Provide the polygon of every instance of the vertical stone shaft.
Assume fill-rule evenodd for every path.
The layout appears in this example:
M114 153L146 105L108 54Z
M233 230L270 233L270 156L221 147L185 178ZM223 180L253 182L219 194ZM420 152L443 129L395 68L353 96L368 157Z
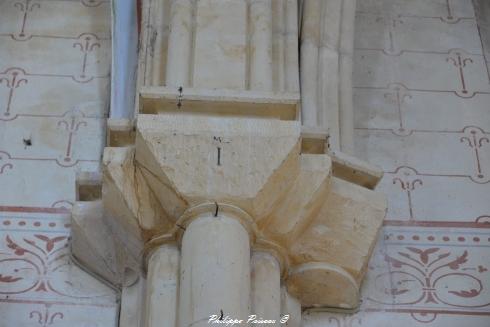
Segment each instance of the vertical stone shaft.
M165 83L166 57L166 29L165 25L166 21L166 10L165 1L153 1L150 13L151 34L150 38L154 38L152 47L151 48L151 56L147 56L150 78L150 86L163 86Z
M250 89L255 90L268 91L272 91L273 85L272 60L272 0L250 0L250 19L249 17L250 30Z
M183 235L180 280L179 319L178 327L200 327L209 326L208 322L210 315L214 315L246 320L249 314L250 298L250 242L248 233L238 220L221 214L216 217L210 213L203 214L190 223Z
M356 0L343 0L340 44L339 48L340 58L340 80L339 84L340 88L340 146L342 151L349 154L354 154L354 130L353 97L353 86L352 82L353 64L354 41L355 21Z
M353 138L354 131L353 122L352 65L356 0L304 0L301 39L301 79L303 124L307 127L316 127L328 131L330 149L335 151L339 150L352 154L354 145Z
M320 30L318 27L321 21L321 2L324 0L304 0L302 28L301 35L301 69L300 73L302 98L302 122L304 126L311 127L316 127L318 123L318 108L317 93L318 89L317 76L319 53Z
M147 280L146 297L146 327L176 327L176 321L177 309L179 266L180 254L178 248L174 245L164 245L154 250L149 259Z
M284 1L272 0L273 20L273 36L272 40L273 44L273 76L274 91L282 92L286 91L286 68L287 70L286 61L286 37L287 30L285 9L286 11L286 2Z
M295 0L281 0L286 1L285 20L285 41L286 45L285 58L285 79L286 91L291 92L299 92L299 74L298 69L299 63L298 38L298 2Z
M251 313L255 315L260 319L274 320L278 323L269 326L280 326L279 322L281 310L281 291L280 280L281 276L280 266L276 258L269 253L261 252L254 252L252 256L252 309Z
M339 150L340 146L339 97L339 55L340 29L342 1L336 0L323 0L321 24L319 25L320 29L320 47L318 67L319 76L319 91L318 98L320 114L319 117L319 126L328 128L330 148L334 150Z
M144 302L146 294L145 295L146 280L141 277L132 285L123 286L121 293L121 308L119 318L119 323L118 327L142 327L146 326L141 322L145 319L145 307L142 302Z
M290 317L284 325L286 327L301 327L302 316L301 305L299 301L288 293L286 285L281 288L281 314L283 318L286 314Z
M173 86L177 87L184 86L189 86L189 80L192 56L193 28L194 21L193 17L194 5L194 0L173 0L171 7L170 20L170 33L169 35L166 74L166 82L167 86Z

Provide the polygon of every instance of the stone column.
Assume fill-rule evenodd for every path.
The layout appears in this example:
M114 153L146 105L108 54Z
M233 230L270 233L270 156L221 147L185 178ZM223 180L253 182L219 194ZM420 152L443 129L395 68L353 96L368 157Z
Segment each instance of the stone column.
M264 91L272 91L272 8L272 4L271 0L251 0L250 5L250 17L249 22L251 31L250 36L250 45L251 49L250 54L250 89Z
M138 35L136 9L136 1L130 0L112 1L113 20L112 18L112 58L111 81L111 95L110 118L114 118L118 119L123 118L132 119L134 114L134 104L136 92L136 71L138 60Z
M301 68L300 73L302 98L302 122L304 126L311 127L316 127L318 124L318 101L317 97L318 89L318 69L319 51L320 31L319 26L321 22L321 0L305 0L303 4L303 18L301 36L301 51L300 64Z
M250 242L248 232L239 221L227 214L202 213L189 224L184 233L181 246L182 252L180 278L179 319L178 327L200 327L209 326L208 322L211 316L246 320L249 314L250 290Z
M146 322L145 327L176 327L178 281L180 254L177 245L163 245L153 251L149 259L148 264L148 269L146 293Z
M340 149L339 106L339 44L342 4L342 0L322 0L320 26L320 35L318 68L318 104L319 116L318 125L328 129L329 137L329 144L331 149Z
M121 303L120 308L119 323L118 327L141 327L145 326L143 322L146 314L144 305L146 292L146 280L140 276L137 281L130 285L123 286L121 294Z
M340 65L339 69L340 73L340 79L339 83L340 89L339 96L340 106L340 149L344 152L350 154L354 154L354 131L353 86L352 82L353 66L354 40L355 26L356 0L343 0L342 8L341 34L339 47L340 59Z
M352 77L352 60L354 43L354 29L356 0L303 0L303 10L301 40L301 69L302 113L303 125L308 128L318 128L324 132L328 132L330 150L343 152L352 154L354 145L353 138L354 133L353 120Z
M147 56L147 62L146 64L149 69L149 84L152 86L163 86L165 83L166 60L167 34L165 30L166 26L166 17L168 14L166 11L166 5L165 1L153 1L152 4L151 10L149 10L150 20L149 24L152 31L153 45L151 48L151 55Z
M252 261L252 307L251 314L256 315L257 319L276 320L278 323L268 326L280 326L279 322L281 310L281 271L279 262L274 256L265 252L259 251L253 253L251 263Z
M290 317L284 326L289 327L301 327L302 316L301 305L299 301L288 293L286 285L281 288L281 310L282 310L281 314L283 317L286 315Z
M173 0L171 6L170 31L168 45L168 49L166 73L166 82L167 86L174 86L178 87L183 86L189 86L189 80L192 55L193 22L194 0Z
M285 45L286 51L284 55L285 57L285 90L288 92L299 92L300 87L299 76L299 66L298 68L299 61L298 42L298 35L299 29L298 22L298 2L295 0L283 0L286 1L285 16L285 23L286 27L285 34Z

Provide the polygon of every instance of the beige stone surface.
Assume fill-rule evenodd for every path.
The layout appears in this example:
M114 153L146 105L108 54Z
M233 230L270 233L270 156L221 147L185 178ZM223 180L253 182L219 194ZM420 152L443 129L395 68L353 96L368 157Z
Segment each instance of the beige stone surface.
M255 251L251 257L251 312L259 317L265 317L276 321L276 323L271 326L279 326L279 320L281 317L281 268L279 263L275 257L271 254L259 251Z
M170 191L170 197L176 199L185 206L198 204L205 201L227 202L235 204L254 215L255 219L259 219L271 212L277 202L292 183L291 176L297 175L299 170L299 126L298 122L275 121L256 119L241 119L176 115L140 115L138 121L136 144L136 161ZM179 215L179 211L169 213L175 220ZM159 192L155 192L160 198L169 196Z
M137 280L132 282L130 285L125 285L121 291L121 300L119 318L119 327L144 327L144 316L142 313L146 307L145 305L146 285L146 280L140 275Z
M104 203L105 214L114 219L117 219L124 228L138 238L145 239L149 237L148 231L155 230L165 229L170 226L165 214L160 205L156 197L149 188L140 169L136 168L133 161L134 157L134 149L129 147L125 148L106 148L104 152L104 167L103 171L104 181L102 190Z
M196 2L195 26L194 53L194 71L192 75L193 84L197 87L242 89L246 89L247 61L247 19L247 1L234 1L204 0Z
M302 312L301 303L295 298L289 294L287 290L287 286L281 286L281 313L282 317L288 316L288 319L284 326L291 327L300 327L302 319Z
M298 21L298 6L296 0L266 0L252 1L238 0L234 1L206 0L196 2L188 0L148 0L143 3L142 45L140 55L140 67L139 86L192 87L210 89L217 88L221 89L254 90L285 92L299 92Z
M356 281L360 283L367 268L367 263L373 249L375 240L385 215L386 207L386 201L383 195L371 191L337 178L332 178L329 195L315 218L298 240L291 247L291 256L293 264L300 264L310 262L326 262L340 267L350 273Z
M350 92L339 93L339 86L350 88L350 77L332 74L350 74L352 19L353 2L330 3L312 2L307 13L318 15L318 22L310 21L312 37L316 40L319 61L319 93L328 97L321 101L317 119L339 123L341 101L347 108L339 125L308 124L308 116L302 117L306 127L301 130L298 116L297 57L291 54L295 43L290 40L299 32L290 12L296 12L296 3L264 0L224 2L213 0L195 2L183 1L145 2L145 8L159 8L159 14L145 15L144 21L159 23L146 25L143 35L153 34L147 39L141 56L137 123L135 133L132 120L111 120L108 124L109 147L104 151L102 196L105 222L117 230L116 245L121 245L125 237L131 238L134 245L127 258L119 252L120 265L137 275L143 262L136 258L138 251L145 254L149 263L144 317L146 326L158 325L162 315L170 317L169 326L174 325L204 324L210 314L242 318L250 314L278 319L287 309L294 312L290 326L299 325L301 306L356 308L359 298L359 289L386 205L378 194L357 184L373 188L381 176L378 170L354 158L330 151L340 148L341 131L346 151L350 146ZM310 99L308 92L314 90L305 83L303 105ZM154 67L158 70L147 75L147 67ZM173 280L170 289L161 280ZM181 244L181 251L166 242ZM178 271L180 275L179 284L174 279ZM347 15L345 19L337 16L341 12ZM291 295L280 284L287 285ZM222 295L214 299L216 291Z
M379 182L383 176L383 172L381 168L359 159L353 156L340 152L331 152L332 164L332 172L335 177L345 180L370 189L375 189Z
M295 284L300 285L313 278L318 282L336 285L341 282L351 285L352 289L342 303L335 292L328 292L314 300L316 306L330 306L341 305L346 308L355 308L358 300L358 288L366 270L367 261L371 254L386 208L383 196L368 189L340 179L331 177L332 161L328 154L299 154L299 127L293 122L239 118L162 114L158 115L140 115L138 119L135 156L136 168L142 167L144 179L151 195L158 198L162 210L166 210L168 224L159 233L167 233L169 237L179 238L179 228L186 228L188 223L178 218L194 206L206 202L210 203L209 214L214 210L210 205L216 201L216 212L222 204L228 203L239 207L252 216L252 221L240 221L247 224L252 240L257 236L261 248L271 246L281 257L281 264L293 267L314 262L325 262L335 271L342 271L342 274L335 274L319 273L295 276ZM365 174L376 174L376 170L355 160L352 164L345 156L342 164L358 167ZM143 228L152 234L158 235L156 229L139 221ZM306 294L294 293L310 305L312 300ZM268 202L265 207L256 206L257 201ZM119 190L120 195L129 192ZM129 198L138 198L133 194ZM143 207L150 205L141 203Z
M179 317L178 326L207 326L210 315L227 316L232 319L246 319L250 312L250 275L251 271L250 260L250 241L248 233L239 222L226 215L219 214L215 217L212 213L199 216L187 227L182 240L182 250L180 277L180 288L178 313Z
M327 308L354 309L358 307L359 295L358 285L349 273L335 265L322 262L312 262L297 266L291 271L287 283L289 292L294 296L298 298L302 306L307 308L318 307L328 310Z
M129 146L134 144L135 134L135 125L134 121L127 119L121 119L109 118L107 121L107 145L111 147L120 147Z
M154 250L151 254L149 258L147 277L147 281L144 318L146 322L145 327L175 327L177 322L177 307L179 295L180 252L176 245L168 245L164 245Z
M294 92L284 92L280 93L261 91L244 91L238 90L216 89L182 88L182 93L179 88L161 87L141 87L139 94L140 98L139 105L139 112L145 114L172 113L206 115L235 116L240 116L250 118L268 118L286 120L297 120L299 113L299 94Z
M329 145L332 150L353 153L354 147L353 105L352 94L352 65L354 34L354 28L356 1L350 0L303 0L302 5L301 32L300 38L301 48L301 67L300 71L302 90L302 123L309 128L318 128L329 135Z
M113 243L112 232L103 221L103 214L104 216L102 201L77 202L73 208L71 219L72 229L72 236L71 251L78 263L88 268L94 273L108 281L114 285L118 285L122 284L124 271L120 269L114 242Z
M298 239L315 218L328 195L330 190L331 168L331 159L326 155L314 155L302 154L300 161L300 171L293 185L289 190L280 206L267 218L259 222L259 226L265 235L283 246L288 247Z
M129 253L117 251L118 269L124 268L124 283L137 281L142 267L148 271L145 302L141 320L128 313L127 321L143 322L147 326L174 326L207 325L210 316L246 319L250 313L260 319L277 319L291 313L290 326L300 326L301 307L334 307L352 310L358 306L360 286L387 206L382 196L373 191L382 174L377 168L337 151L352 152L352 48L355 1L325 1L307 0L302 3L302 44L301 97L299 92L298 37L298 5L297 1L147 0L144 4L136 118L108 121L108 146L104 151L102 169L103 222L114 231L114 244ZM132 285L125 285L126 303L134 303ZM80 180L80 191L89 184Z

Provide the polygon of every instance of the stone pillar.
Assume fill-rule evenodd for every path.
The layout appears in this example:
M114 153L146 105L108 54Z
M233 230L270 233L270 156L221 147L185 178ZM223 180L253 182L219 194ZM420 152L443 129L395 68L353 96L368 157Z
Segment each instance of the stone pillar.
M258 251L253 253L251 263L252 261L252 309L251 314L256 315L257 319L276 320L278 323L268 326L278 326L280 325L279 321L281 312L281 271L279 261L272 255L265 252Z
M342 8L341 34L339 47L340 59L339 91L340 111L339 116L340 124L340 149L345 153L354 155L354 124L353 91L353 85L352 81L353 67L354 40L355 26L356 0L343 0Z
M322 0L320 24L319 26L320 40L319 46L318 73L318 125L328 129L329 137L329 144L331 149L340 149L339 104L339 44L342 4L342 0Z
M281 290L281 308L282 312L281 313L282 317L289 316L289 318L284 326L289 327L301 327L302 315L301 304L297 299L290 295L288 291L286 286L283 286Z
M310 127L314 127L318 125L318 77L318 68L320 32L319 26L321 22L321 0L305 0L303 6L303 18L301 36L301 51L300 64L301 68L300 73L302 98L302 122L304 126Z
M119 327L141 327L145 326L142 321L144 321L146 313L145 308L142 304L145 300L146 286L146 280L140 276L137 281L130 285L123 286L121 294L121 307L119 319Z
M147 56L147 66L149 69L149 84L152 86L162 86L165 84L166 58L167 53L166 48L167 46L166 41L167 34L165 30L166 26L166 17L167 15L165 1L153 1L151 9L149 12L150 18L150 25L152 29L152 38L154 38L151 56Z
M180 278L179 319L178 327L200 327L209 326L208 322L211 316L224 317L247 320L250 310L250 245L249 234L240 222L229 215L219 213L215 218L214 213L202 213L190 223L184 233L181 246L182 252Z
M194 0L173 0L171 6L170 31L168 45L168 49L166 73L166 82L167 86L182 87L189 86L189 80L192 56L193 20Z
M252 0L250 4L250 17L249 22L251 31L250 38L251 55L250 62L250 89L264 91L272 91L273 84L272 81L272 0Z
M114 118L118 119L123 118L132 119L134 114L134 107L136 92L136 70L138 63L138 36L136 6L136 1L130 0L120 0L116 1L112 1L112 10L113 14L112 25L112 58L111 81L111 93L110 118Z
M285 33L285 45L286 51L284 55L285 57L285 90L289 92L299 92L300 87L299 76L299 69L298 65L299 63L298 38L299 27L298 24L298 2L295 0L283 0L286 1L285 16L286 21L285 24L286 28Z
M146 293L146 322L145 327L176 327L178 281L180 253L176 245L163 245L153 251L149 259L148 264L148 269Z
M303 125L308 128L316 128L328 133L330 150L352 154L354 145L352 74L352 61L354 42L354 29L356 0L303 0L301 43L301 67L302 115Z

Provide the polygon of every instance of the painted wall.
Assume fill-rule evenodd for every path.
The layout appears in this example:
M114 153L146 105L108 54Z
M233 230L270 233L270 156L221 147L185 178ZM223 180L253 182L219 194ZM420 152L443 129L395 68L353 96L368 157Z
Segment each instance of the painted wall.
M101 327L115 327L118 319L117 293L77 267L70 259L70 220L69 209L75 199L75 176L78 171L97 171L105 139L105 122L109 107L111 49L110 3L105 0L48 1L27 0L1 0L0 5L0 250L0 327L46 326Z
M324 313L306 313L304 327L357 327L468 326L477 327L490 326L490 205L488 196L490 188L490 77L482 46L486 34L480 38L472 0L360 0L357 9L354 84L356 151L358 156L381 166L386 173L378 189L388 194L389 207L385 223L363 287L361 311L353 316ZM488 1L482 0L483 8L490 8Z

